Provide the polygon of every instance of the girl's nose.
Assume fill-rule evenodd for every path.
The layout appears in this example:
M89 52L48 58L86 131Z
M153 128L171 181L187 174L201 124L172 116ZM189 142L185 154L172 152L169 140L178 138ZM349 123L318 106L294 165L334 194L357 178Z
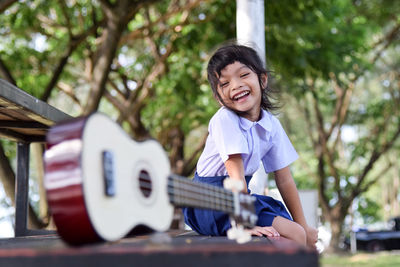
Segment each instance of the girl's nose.
M243 84L240 78L238 77L234 77L236 78L232 78L231 82L232 88L233 90L238 89L241 87L242 87Z

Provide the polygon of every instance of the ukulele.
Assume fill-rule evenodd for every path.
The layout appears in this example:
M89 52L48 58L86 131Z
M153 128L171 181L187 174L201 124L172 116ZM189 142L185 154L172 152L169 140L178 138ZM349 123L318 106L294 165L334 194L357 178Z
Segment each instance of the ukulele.
M258 217L254 214L254 197L207 184L194 182L186 178L171 174L169 160L161 145L154 140L139 142L132 140L120 126L103 114L95 113L91 115L63 122L52 127L47 134L47 147L44 155L45 175L44 183L47 194L48 204L59 234L66 242L74 245L102 241L115 241L124 237L136 227L142 225L157 231L164 231L168 229L173 219L174 207L188 207L208 209L225 212L230 215L232 227L228 237L235 238L240 242L246 242L248 238L236 234L239 230L234 226L247 227L254 227Z

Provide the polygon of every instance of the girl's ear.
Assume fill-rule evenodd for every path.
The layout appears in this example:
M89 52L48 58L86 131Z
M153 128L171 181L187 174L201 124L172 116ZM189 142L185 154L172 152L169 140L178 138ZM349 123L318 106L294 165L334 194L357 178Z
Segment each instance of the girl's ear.
M262 89L263 89L267 88L268 82L268 76L266 72L265 74L261 74L261 83Z
M216 93L214 93L214 98L217 100L220 105L220 106L224 106L223 102L221 101L220 96Z

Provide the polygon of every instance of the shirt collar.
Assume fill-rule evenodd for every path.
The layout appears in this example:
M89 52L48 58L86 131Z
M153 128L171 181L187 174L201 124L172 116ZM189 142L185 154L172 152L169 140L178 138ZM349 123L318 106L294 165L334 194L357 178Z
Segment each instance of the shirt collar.
M239 115L240 121L240 125L242 129L247 131L248 130L252 127L257 124L261 126L264 130L270 132L272 127L271 119L270 118L270 114L266 111L262 109L261 112L261 118L259 121L253 122L247 119L240 116Z

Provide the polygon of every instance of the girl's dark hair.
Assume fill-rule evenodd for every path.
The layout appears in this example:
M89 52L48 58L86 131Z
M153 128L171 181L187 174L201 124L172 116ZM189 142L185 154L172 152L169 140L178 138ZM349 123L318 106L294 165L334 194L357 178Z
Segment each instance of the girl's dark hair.
M219 78L221 75L221 71L228 65L232 64L237 61L245 65L257 74L260 85L262 91L261 108L271 112L279 108L278 104L271 101L272 99L276 99L275 95L277 92L272 90L268 87L269 81L266 85L262 83L262 76L269 73L264 67L264 65L261 59L257 53L253 48L247 46L235 44L228 44L219 48L214 54L209 61L207 69L208 80L215 96L221 103L225 105L217 90L219 83Z

